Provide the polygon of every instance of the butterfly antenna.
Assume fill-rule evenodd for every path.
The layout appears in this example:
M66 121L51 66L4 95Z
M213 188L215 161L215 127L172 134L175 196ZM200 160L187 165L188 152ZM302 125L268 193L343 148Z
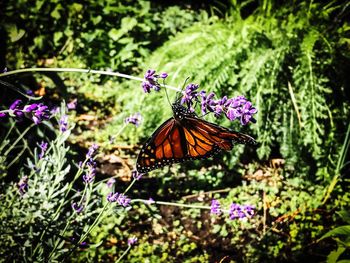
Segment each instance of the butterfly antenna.
M181 98L181 93L182 95L184 88L185 90L186 84L188 81L190 77L187 77L184 82L183 84L180 92L178 92L179 96L179 97L176 98L176 102L178 102Z
M165 82L163 78L163 84L166 96L168 101L171 106L173 104L171 103L167 92L167 88L165 86Z

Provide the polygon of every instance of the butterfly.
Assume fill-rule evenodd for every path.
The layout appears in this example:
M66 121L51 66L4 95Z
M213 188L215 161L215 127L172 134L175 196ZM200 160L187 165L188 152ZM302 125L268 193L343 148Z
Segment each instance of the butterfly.
M173 116L162 124L144 144L138 156L136 164L136 168L139 173L145 173L175 163L179 163L190 160L201 159L205 159L218 153L224 150L232 150L234 143L255 145L256 141L248 135L233 131L229 129L201 119L196 114L180 104L178 101L172 104Z

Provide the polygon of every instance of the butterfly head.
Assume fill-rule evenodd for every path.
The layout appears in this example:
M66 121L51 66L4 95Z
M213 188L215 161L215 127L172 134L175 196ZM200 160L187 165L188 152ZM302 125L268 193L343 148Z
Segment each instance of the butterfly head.
M174 104L173 102L172 108L174 116L176 119L180 119L180 120L186 117L187 116L195 116L195 114L185 107L180 104L181 103L176 102Z

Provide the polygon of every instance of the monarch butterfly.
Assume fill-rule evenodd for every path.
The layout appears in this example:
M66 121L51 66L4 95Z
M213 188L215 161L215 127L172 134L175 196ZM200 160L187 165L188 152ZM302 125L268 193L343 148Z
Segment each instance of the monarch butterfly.
M190 160L207 158L224 150L231 150L234 143L248 144L253 145L257 142L251 137L245 134L239 133L204 120L200 118L193 112L183 106L178 101L172 104L173 117L165 121L153 134L143 146L137 158L136 168L139 173L145 173L174 163L178 163Z

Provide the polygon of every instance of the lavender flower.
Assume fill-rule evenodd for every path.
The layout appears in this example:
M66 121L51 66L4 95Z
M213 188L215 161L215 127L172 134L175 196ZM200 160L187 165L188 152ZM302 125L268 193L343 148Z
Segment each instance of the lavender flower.
M211 203L211 209L210 213L213 214L219 215L221 212L220 205L219 201L218 201L215 199L213 199Z
M241 119L241 121L240 119L242 125L246 125L249 121L256 122L256 121L253 117L253 113L254 115L257 111L257 109L256 108L252 106L251 102L248 101L242 108Z
M192 111L194 111L194 109L192 109L193 101L197 98L199 94L196 90L198 89L199 85L190 83L192 84L187 85L184 91L183 92L183 96L181 100L181 104L187 104L187 107Z
M142 82L142 87L145 93L149 93L153 88L155 91L159 91L161 87L161 86L158 81L159 78L163 79L163 80L168 77L168 74L164 72L160 74L161 75L156 74L156 71L152 69L149 69L144 76L144 77L146 81Z
M124 206L122 207L126 207L129 206L129 205L131 201L131 199L127 197L127 196L123 194L119 194L117 201L119 205Z
M88 184L89 183L90 183L94 180L96 173L96 162L92 161L94 160L89 160L91 161L87 162L87 167L88 167L87 171L83 176L83 181Z
M70 110L75 110L77 106L77 99L76 98L74 99L67 104L67 108Z
M40 154L39 155L39 159L42 159L47 149L48 145L48 143L43 141L42 141L39 146L41 150Z
M38 103L36 110L32 112L34 113L32 117L33 120L35 124L39 124L40 123L44 120L45 120L49 119L50 115L50 111L49 111L48 107L40 103L39 105Z
M23 111L27 113L29 113L34 111L38 108L38 104L34 103L35 104L31 104L24 106Z
M234 203L232 203L229 210L229 215L231 220L237 219L241 219L245 218L249 216L249 217L253 216L254 212L254 207L249 205L241 205Z
M63 132L67 131L68 127L68 116L66 115L64 115L60 118L59 123L60 131Z
M111 203L116 202L120 205L124 207L130 206L129 205L132 200L125 195L117 192L116 193L110 192L107 196L107 201Z
M137 237L132 237L128 239L128 245L130 246L134 245L137 241L138 240Z
M86 155L86 158L92 158L95 154L99 146L98 145L94 143L95 144L93 144L89 147L88 152Z
M125 119L125 123L129 123L135 125L137 127L139 126L142 121L142 117L140 113L138 112L136 113L132 115L131 115Z
M28 188L28 176L23 176L25 177L22 177L18 183L17 184L17 185L20 195L24 195L26 192Z
M22 100L18 99L16 100L10 105L9 109L12 110L18 109L19 105L23 104L22 103Z
M132 177L136 180L137 180L141 179L144 174L143 173L139 173L135 170L133 170L132 173Z
M84 205L80 205L80 206L75 202L73 203L71 204L73 205L71 205L74 211L79 214L80 213L81 213L84 207L82 206Z
M106 183L108 188L111 188L114 184L116 181L114 178L110 178L107 182L108 183Z
M0 112L0 118L7 116L6 113L4 113Z
M204 93L202 93L201 100L201 112L204 114L206 114L208 109L211 112L213 112L213 109L215 105L213 98L216 95L212 92L208 95L207 95Z

